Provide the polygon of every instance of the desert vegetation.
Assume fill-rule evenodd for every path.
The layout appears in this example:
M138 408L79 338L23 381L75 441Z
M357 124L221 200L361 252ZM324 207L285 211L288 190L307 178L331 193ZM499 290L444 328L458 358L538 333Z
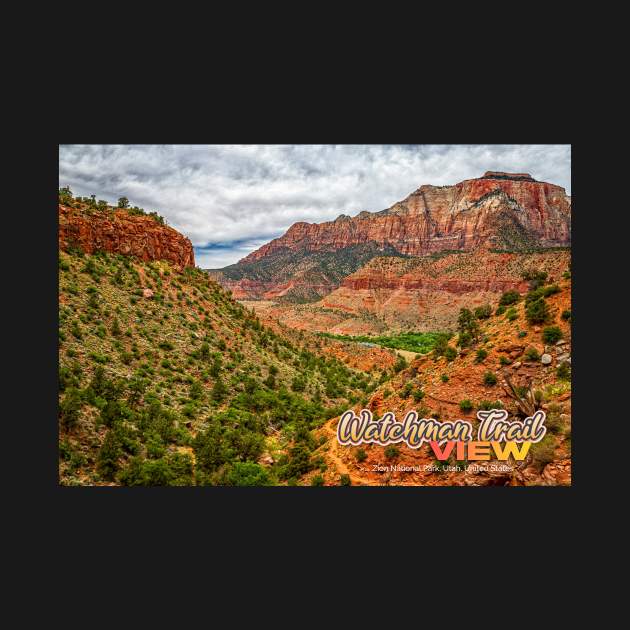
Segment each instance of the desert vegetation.
M149 216L161 225L165 225L165 218L154 211L147 211L137 206L131 206L128 198L123 196L118 199L116 205L110 204L104 200L96 200L96 196L92 195L88 197L74 196L69 186L67 186L59 189L58 194L58 200L60 204L70 207L80 209L88 213L99 212L113 212L118 209L126 211L129 215L145 216Z
M264 485L293 482L315 466L311 454L317 445L311 430L361 398L372 382L372 376L350 368L337 359L319 354L314 335L306 339L294 330L282 334L267 328L202 271L191 267L180 271L161 261L144 263L124 256L101 253L90 256L77 252L60 252L59 339L59 369L60 479L63 484L178 485Z

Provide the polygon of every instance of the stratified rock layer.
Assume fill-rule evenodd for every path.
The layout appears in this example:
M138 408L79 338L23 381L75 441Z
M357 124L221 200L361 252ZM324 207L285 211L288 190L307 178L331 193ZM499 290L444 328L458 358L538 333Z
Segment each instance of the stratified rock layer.
M571 201L562 187L534 180L529 174L521 173L486 172L483 177L464 181L452 186L438 186L424 185L407 197L386 210L376 213L362 212L353 218L343 215L336 220L319 224L296 223L281 237L272 241L244 258L240 263L250 263L282 251L299 251L303 252L332 251L369 242L376 243L379 247L389 246L402 254L417 256L445 250L471 250L482 244L508 248L568 246L571 239Z
M109 211L86 211L59 205L59 247L64 250L79 247L85 252L91 254L98 251L134 256L144 261L165 260L180 268L195 266L193 247L190 240L172 228L159 223L149 216L130 215L123 210Z
M316 303L305 305L276 305L261 303L260 311L268 317L273 317L294 328L351 335L413 329L418 331L455 330L460 309L497 303L501 293L512 290L524 294L529 286L522 276L527 271L545 271L550 282L560 281L570 262L570 250L554 250L532 253L502 253L480 250L470 252L454 253L412 258L378 257L344 279L339 287Z

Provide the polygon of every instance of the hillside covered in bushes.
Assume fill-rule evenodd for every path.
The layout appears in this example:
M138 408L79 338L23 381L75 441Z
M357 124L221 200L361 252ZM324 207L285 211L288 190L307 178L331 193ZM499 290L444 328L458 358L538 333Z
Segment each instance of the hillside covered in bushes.
M254 485L291 484L319 464L311 454L320 445L311 431L352 403L367 400L368 394L391 375L386 371L369 374L347 366L338 359L320 352L321 343L333 343L295 331L268 328L202 271L192 266L181 270L164 261L146 262L118 254L96 253L91 256L77 249L59 252L59 482L66 485Z

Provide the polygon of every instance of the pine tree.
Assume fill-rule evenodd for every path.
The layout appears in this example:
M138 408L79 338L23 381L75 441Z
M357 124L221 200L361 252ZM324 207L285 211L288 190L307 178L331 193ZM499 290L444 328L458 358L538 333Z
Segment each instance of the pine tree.
M221 378L219 376L216 380L212 390L212 397L218 404L224 399L226 394L227 394L227 390Z
M109 430L105 437L103 444L99 450L97 457L97 470L102 477L107 480L113 480L116 473L119 467L119 459L121 455L121 451L120 444L114 430Z
M211 366L209 371L210 375L214 378L218 378L220 374L221 368L221 360L219 356L216 356Z
M122 332L117 318L114 318L112 325L111 332L112 335L116 337L120 336Z
M83 403L80 391L75 388L69 388L67 391L65 396L59 407L59 418L63 428L70 429L78 423L79 413Z

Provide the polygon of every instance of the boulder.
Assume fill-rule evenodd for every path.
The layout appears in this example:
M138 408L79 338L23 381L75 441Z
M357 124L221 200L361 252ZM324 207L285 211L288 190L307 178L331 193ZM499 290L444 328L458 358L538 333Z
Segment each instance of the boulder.
M552 358L550 354L546 354L546 353L542 355L541 359L541 363L544 365L550 365L552 362Z

